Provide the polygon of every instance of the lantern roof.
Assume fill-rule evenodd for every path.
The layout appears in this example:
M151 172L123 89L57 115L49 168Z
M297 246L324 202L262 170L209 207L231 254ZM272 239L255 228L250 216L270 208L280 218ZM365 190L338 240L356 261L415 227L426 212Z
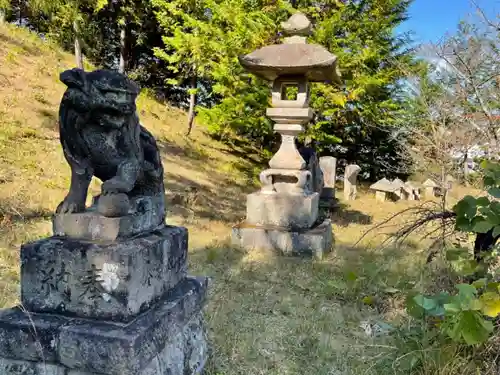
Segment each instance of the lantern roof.
M308 18L303 14L299 12L291 16L287 21L282 23L282 27L286 36L283 44L277 44L263 47L257 50L239 58L241 65L250 72L267 80L272 81L281 76L305 76L309 81L318 82L331 82L340 83L340 74L337 69L337 57L329 52L326 48L316 44L307 44L306 40L306 36L311 34L312 29L312 25Z

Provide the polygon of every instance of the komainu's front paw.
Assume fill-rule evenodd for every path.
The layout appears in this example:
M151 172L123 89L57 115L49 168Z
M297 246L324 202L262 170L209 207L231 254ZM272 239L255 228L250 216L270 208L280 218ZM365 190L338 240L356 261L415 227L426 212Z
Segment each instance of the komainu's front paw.
M62 214L79 213L85 211L85 203L76 200L69 197L66 197L63 202L60 203L56 210L56 214Z
M132 190L133 186L132 186L128 183L117 177L113 177L102 184L102 194L106 195L110 194L127 193Z

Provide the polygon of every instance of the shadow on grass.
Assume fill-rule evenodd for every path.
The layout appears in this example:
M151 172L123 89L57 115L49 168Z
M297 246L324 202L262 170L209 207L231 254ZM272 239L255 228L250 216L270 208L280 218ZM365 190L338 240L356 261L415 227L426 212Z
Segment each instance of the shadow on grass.
M366 335L359 325L362 320L383 320L388 310L396 308L392 301L412 288L418 272L416 260L411 252L387 249L378 253L366 248L337 247L334 252L323 261L279 256L267 251L233 249L226 241L201 249L195 249L190 252L191 269L198 274L207 275L212 278L212 285L206 313L214 353L207 369L207 375L226 374L324 374L376 374L369 370L371 361L384 354L384 350L376 346L376 340ZM367 304L364 298L369 296L371 302Z
M206 161L209 159L209 154L200 146L195 142L188 142L184 147L180 146L174 142L165 137L159 137L156 141L159 149L161 153L168 155L177 156L185 156L195 160Z
M227 223L235 223L242 219L244 215L246 201L245 197L245 193L250 187L237 183L229 178L225 178L215 173L211 181L216 188L211 188L207 186L190 179L176 175L168 175L166 183L167 189L174 193L167 195L168 208L171 213L183 217L187 217L216 220Z
M3 33L0 33L0 41L17 46L30 55L39 55L41 52L39 48L33 46L29 46L26 44L21 42L17 39L9 36Z
M331 216L333 223L338 225L342 227L346 227L352 224L371 225L373 221L373 217L362 212L357 210L348 209L347 205L341 202Z
M38 109L38 113L41 115L42 123L42 127L50 130L57 131L59 130L58 121L58 116L57 112L53 110L43 109Z
M6 199L0 199L0 230L5 226L12 224L22 223L39 220L47 220L51 218L54 212L48 210L45 208L30 208L14 200Z

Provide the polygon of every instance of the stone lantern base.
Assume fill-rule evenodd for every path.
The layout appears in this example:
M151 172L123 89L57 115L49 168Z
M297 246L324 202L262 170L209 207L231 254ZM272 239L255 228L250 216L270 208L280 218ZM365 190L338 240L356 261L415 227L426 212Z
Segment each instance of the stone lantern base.
M334 240L332 230L331 220L327 219L311 228L300 230L292 230L273 226L257 225L244 222L233 226L232 233L232 244L249 249L254 248L258 248L277 251L285 255L303 255L312 256L318 259L322 259L324 255L332 250Z
M291 194L284 192L269 192L263 190L247 195L246 220L232 228L232 243L237 246L249 249L257 248L273 250L285 255L308 255L320 259L327 253L331 251L333 244L333 237L331 221L321 219L319 213L319 193L313 192L303 192L299 194Z

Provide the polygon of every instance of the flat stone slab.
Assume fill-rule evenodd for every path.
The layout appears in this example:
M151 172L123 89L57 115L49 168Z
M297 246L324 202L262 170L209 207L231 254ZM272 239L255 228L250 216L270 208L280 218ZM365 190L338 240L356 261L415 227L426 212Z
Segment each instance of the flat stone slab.
M92 207L83 213L61 214L54 215L53 220L53 233L57 236L67 236L75 239L88 240L93 240L114 241L118 239L128 238L142 233L154 230L165 223L165 206L164 197L146 197L133 202L135 209L126 216L116 217L107 217L103 216L97 212L98 196Z
M21 249L21 302L28 311L128 322L157 301L170 289L176 286L187 274L187 257L188 235L187 228L171 226L165 226L160 229L131 239L108 243L77 240L65 237L52 237L23 245Z
M317 226L307 230L299 231L289 231L284 228L257 226L245 222L234 226L232 230L232 243L234 245L249 249L259 248L278 251L285 255L311 255L318 259L322 258L324 254L329 253L332 249L334 240L333 235L331 221L327 219Z
M311 228L316 221L318 217L319 193L314 193L306 195L300 194L295 195L291 194L257 192L247 196L247 208L246 223L259 226L272 226L291 229L304 229Z
M194 278L188 277L152 308L130 323L126 324L45 314L29 313L17 308L3 311L0 315L0 374L5 375L145 375L191 375L201 373L207 356L207 344L200 312L205 302L208 283L206 278Z

